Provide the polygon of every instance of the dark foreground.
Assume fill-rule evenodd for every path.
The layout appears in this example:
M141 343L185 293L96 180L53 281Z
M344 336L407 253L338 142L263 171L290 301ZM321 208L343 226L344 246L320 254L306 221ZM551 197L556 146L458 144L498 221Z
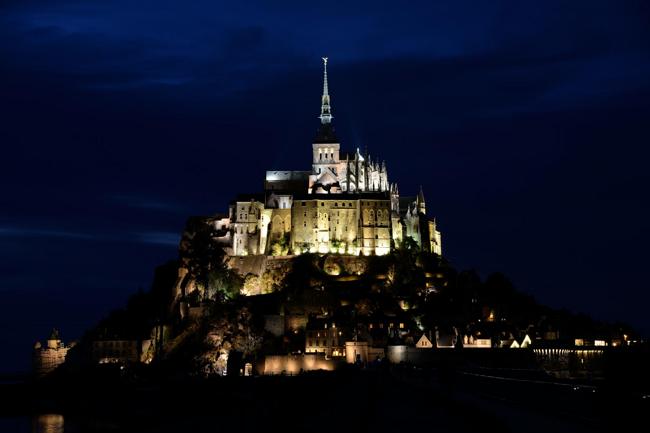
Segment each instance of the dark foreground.
M330 432L403 432L412 431L461 432L493 431L504 432L543 432L648 431L643 415L650 409L650 397L605 384L597 386L546 383L529 378L499 377L493 372L465 372L435 369L424 370L405 367L379 371L349 371L313 373L294 377L239 377L208 380L171 380L134 384L110 380L4 385L0 389L0 432L141 432L172 432L176 433L273 431Z

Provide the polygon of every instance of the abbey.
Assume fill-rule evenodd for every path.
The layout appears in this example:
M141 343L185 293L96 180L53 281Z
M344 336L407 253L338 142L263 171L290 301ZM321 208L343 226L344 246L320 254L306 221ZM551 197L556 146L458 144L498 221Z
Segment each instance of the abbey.
M310 171L266 171L264 192L257 194L240 195L230 205L228 217L215 220L215 227L229 254L234 256L257 255L272 255L283 256L308 252L374 255L383 255L400 246L407 238L411 238L421 249L441 255L441 233L437 230L435 220L427 217L424 196L421 187L417 197L400 197L397 184L389 182L386 164L372 159L367 153L361 154L358 149L351 153L342 153L333 125L327 74L327 58L323 58L324 66L324 77L319 130L312 145L312 165Z

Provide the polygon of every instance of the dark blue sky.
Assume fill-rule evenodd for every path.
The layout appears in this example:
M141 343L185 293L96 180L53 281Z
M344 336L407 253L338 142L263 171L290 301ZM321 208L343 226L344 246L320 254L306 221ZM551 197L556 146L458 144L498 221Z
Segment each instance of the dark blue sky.
M309 169L311 142L318 124L321 84L320 57L328 54L334 120L344 149L366 148L387 161L390 181L397 181L403 194L414 193L422 183L430 212L438 217L445 253L458 267L507 273L518 287L543 302L606 319L624 319L648 333L650 209L648 199L650 143L650 10L646 1L496 1L322 2L310 6L305 2L125 1L60 0L56 1L5 1L0 8L0 284L0 344L3 354L0 372L26 368L33 340L45 337L53 325L61 328L65 339L73 338L141 287L148 288L154 266L176 256L176 246L187 215L223 212L235 192L260 190L265 169Z

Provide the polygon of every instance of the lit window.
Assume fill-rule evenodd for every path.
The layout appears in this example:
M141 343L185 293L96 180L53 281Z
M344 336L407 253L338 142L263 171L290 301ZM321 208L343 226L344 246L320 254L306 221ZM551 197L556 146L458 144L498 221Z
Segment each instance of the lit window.
M400 323L399 326L400 329L404 329L404 323Z

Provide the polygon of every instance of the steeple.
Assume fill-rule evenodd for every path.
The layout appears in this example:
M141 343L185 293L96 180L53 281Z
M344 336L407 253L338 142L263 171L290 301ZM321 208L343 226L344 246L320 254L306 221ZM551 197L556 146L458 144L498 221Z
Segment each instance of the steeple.
M426 209L424 196L422 187L420 184L420 189L417 198L416 202L417 204L417 212L422 214L426 214Z
M327 66L328 58L326 57L322 57L324 67L323 72L323 92L321 102L321 113L319 117L321 121L321 124L330 124L333 117L331 114L330 99L328 88Z
M331 122L333 118L331 113L330 98L328 86L327 65L328 61L328 57L323 57L323 93L321 99L321 113L319 117L321 122L318 132L314 141L314 143L327 144L338 143L338 139L336 136L333 126Z

